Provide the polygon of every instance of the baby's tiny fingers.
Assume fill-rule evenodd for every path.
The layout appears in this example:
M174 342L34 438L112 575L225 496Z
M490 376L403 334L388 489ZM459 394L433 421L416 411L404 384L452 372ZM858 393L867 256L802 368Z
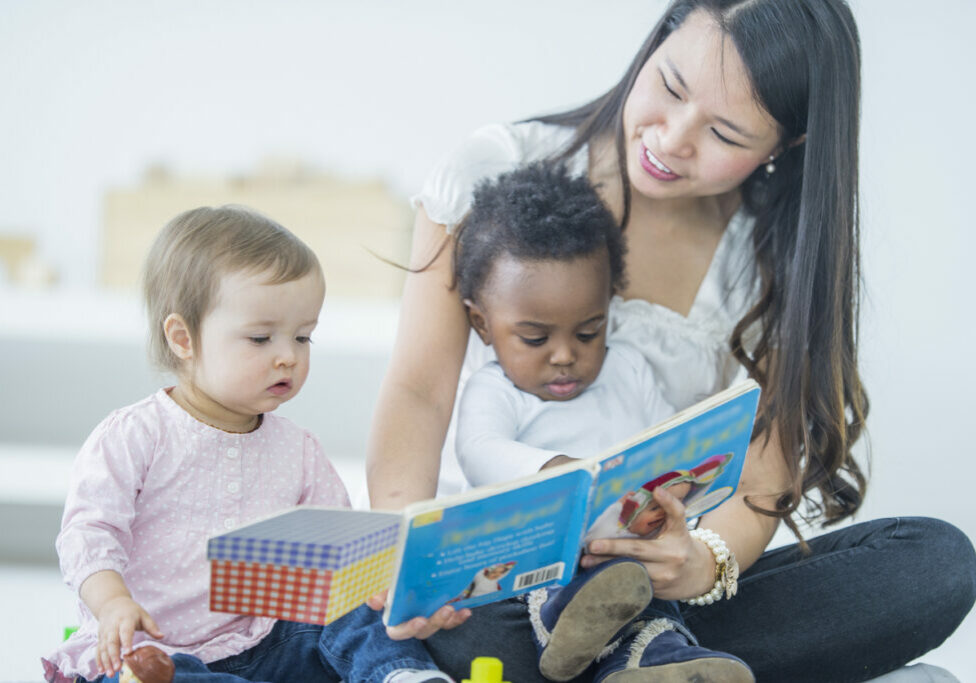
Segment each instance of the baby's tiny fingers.
M100 648L99 661L99 665L106 676L111 677L116 671L119 665L115 664L118 660L117 654L113 656L113 646L107 642ZM114 649L117 653L117 645Z
M126 619L120 624L119 631L119 636L121 651L122 654L126 654L132 651L132 643L135 626L132 620Z
M146 614L143 620L144 628L145 631L154 638L159 639L164 637L164 635L152 617Z
M121 654L122 625L120 625L117 630L113 630L106 643L106 651L109 658L112 673L120 670L122 665Z
M107 669L106 662L103 656L102 648L103 647L99 646L96 651L96 665L99 673L107 674Z

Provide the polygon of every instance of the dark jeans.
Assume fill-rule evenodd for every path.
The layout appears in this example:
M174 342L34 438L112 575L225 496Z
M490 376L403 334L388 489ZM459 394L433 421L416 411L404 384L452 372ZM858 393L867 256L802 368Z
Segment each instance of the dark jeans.
M418 640L393 641L388 638L378 614L364 605L327 626L278 621L269 635L252 648L242 653L208 664L193 656L178 654L172 656L175 668L174 683L241 683L246 682L293 683L308 681L338 683L343 680L358 683L381 683L388 673L399 668L434 669L434 664L423 644ZM95 683L106 683L117 680L99 677Z
M703 608L680 604L681 617L703 646L739 656L753 668L758 681L829 681L833 683L864 681L900 667L941 644L956 629L976 601L976 551L961 530L938 520L924 518L895 518L865 522L808 540L812 553L804 556L795 545L768 551L740 579L738 596ZM526 605L515 599L477 608L469 621L455 630L440 632L426 642L440 668L459 680L468 676L471 658L481 655L496 656L504 662L504 679L524 683L541 681ZM649 615L674 614L677 604L654 600L648 608Z

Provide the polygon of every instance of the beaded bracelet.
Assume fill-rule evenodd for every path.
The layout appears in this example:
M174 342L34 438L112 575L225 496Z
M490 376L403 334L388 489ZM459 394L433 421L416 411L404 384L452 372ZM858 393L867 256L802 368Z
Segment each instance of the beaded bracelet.
M699 596L681 601L690 604L700 606L709 605L721 599L723 594L729 599L737 592L738 565L734 555L728 548L726 544L716 532L708 529L699 528L688 532L692 537L701 541L706 545L713 555L716 563L716 580L713 587L708 591Z

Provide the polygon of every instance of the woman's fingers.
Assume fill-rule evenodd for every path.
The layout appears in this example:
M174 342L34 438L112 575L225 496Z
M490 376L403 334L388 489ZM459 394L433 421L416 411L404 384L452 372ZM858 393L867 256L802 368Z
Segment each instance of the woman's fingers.
M656 549L657 541L638 538L607 538L593 540L589 545L588 550L595 556L606 556L593 564L620 557L629 557L644 562L653 562L658 556Z
M369 597L366 601L367 606L375 611L381 611L385 606L388 594L387 590L384 591Z
M616 558L617 556L608 554L604 555L599 555L588 553L583 555L580 561L581 566L585 568L591 568L608 561ZM596 542L595 542L590 544L591 550Z
M387 627L387 635L394 640L401 640L409 638L426 639L441 629L451 629L457 627L469 618L471 614L471 609L463 609L456 612L451 606L443 606L429 618L417 617L401 624Z
M457 612L450 606L443 606L428 619L426 624L415 637L422 639L428 638L439 630L453 628L464 622L470 614L470 610L468 609Z
M666 519L661 531L661 535L672 533L677 531L684 535L687 535L687 529L685 515L685 507L682 501L673 495L665 488L658 487L653 492L653 496L655 501L666 514Z
M682 561L682 549L689 541L685 518L685 507L681 500L663 488L657 487L653 493L655 503L665 512L665 520L658 535L654 539L640 538L611 538L597 539L591 542L588 547L589 554L584 556L581 561L582 566L588 568L618 557L629 557L643 562L652 578L668 580L669 576L676 572Z
M387 626L387 634L393 640L403 640L417 637L426 626L428 620L422 617L417 617L406 622L392 626Z
M464 623L471 616L472 612L468 607L460 610L453 610L448 622L444 627L446 629L452 629Z

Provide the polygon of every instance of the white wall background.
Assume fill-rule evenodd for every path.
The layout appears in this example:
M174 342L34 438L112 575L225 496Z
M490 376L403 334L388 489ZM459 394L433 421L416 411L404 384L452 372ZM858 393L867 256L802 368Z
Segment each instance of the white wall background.
M245 171L269 153L295 155L327 169L387 178L404 195L418 186L430 166L479 123L521 118L583 102L613 84L665 4L660 0L496 0L491 3L434 0L333 2L293 0L273 3L175 0L136 3L0 0L0 232L30 232L39 238L43 256L60 268L66 287L87 290L94 283L101 193L109 187L135 183L147 164L160 161L190 173ZM975 369L968 350L976 331L972 316L976 279L969 262L976 249L970 200L976 174L974 4L969 0L854 0L863 47L862 203L865 295L862 334L862 367L872 399L873 484L861 518L898 514L927 514L949 519L976 539L976 512L971 491L976 474L971 433ZM976 666L963 644L976 640L973 615L932 661L949 663L961 680L976 679ZM0 409L17 394L0 376ZM0 633L12 628L10 613L4 608ZM39 366L36 381L54 383Z

